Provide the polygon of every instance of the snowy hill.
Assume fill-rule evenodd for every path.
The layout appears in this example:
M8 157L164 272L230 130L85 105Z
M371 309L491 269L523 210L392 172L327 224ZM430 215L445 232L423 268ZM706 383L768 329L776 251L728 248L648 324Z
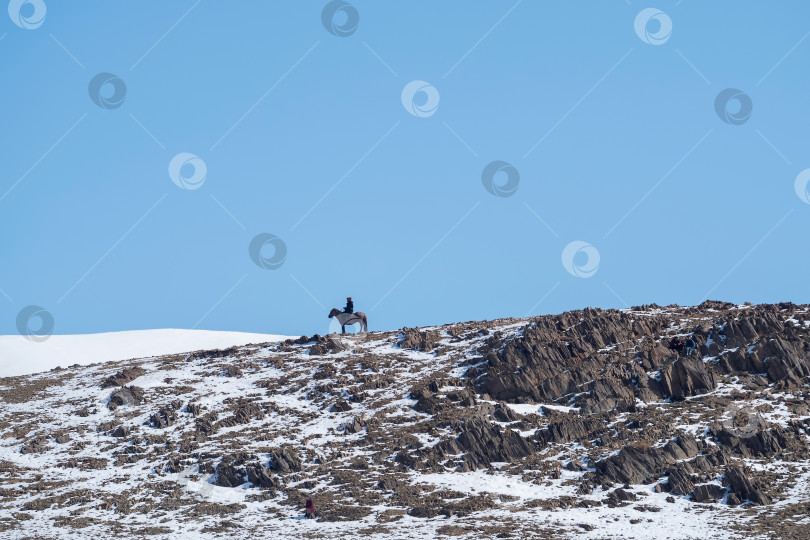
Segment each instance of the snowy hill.
M226 538L608 538L810 538L810 410L810 308L791 304L744 306L709 301L695 308L644 306L621 311L589 309L554 316L463 323L341 337L331 335L75 367L30 376L0 379L0 538L47 537ZM698 349L691 355L667 348L672 337L693 335ZM304 499L313 496L318 519L302 520Z
M253 343L278 342L289 336L216 331L168 329L151 330L118 332L78 335L54 335L44 341L36 342L19 335L0 336L0 378L46 371L58 366L65 367L76 364L85 365L101 362L141 358L200 350L225 348Z

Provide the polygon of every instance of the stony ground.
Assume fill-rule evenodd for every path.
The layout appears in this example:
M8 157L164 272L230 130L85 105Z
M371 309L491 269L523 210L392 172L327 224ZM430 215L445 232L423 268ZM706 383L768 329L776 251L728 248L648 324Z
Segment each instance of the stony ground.
M589 309L552 316L479 322L351 336L304 337L294 341L62 369L31 376L0 379L0 538L152 537L157 538L247 538L266 536L305 538L810 538L810 411L810 308L791 304L747 306L708 302L693 308L645 306L620 311ZM666 347L673 335L694 334L699 349L690 357ZM302 520L304 499L312 494L319 518Z

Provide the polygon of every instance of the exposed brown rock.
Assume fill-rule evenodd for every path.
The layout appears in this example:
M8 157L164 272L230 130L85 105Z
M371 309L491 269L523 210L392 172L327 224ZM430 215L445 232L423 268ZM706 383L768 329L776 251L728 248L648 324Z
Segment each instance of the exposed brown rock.
M106 378L102 383L102 388L114 386L124 386L148 372L144 369L139 367L131 367L129 368L125 368L113 375Z

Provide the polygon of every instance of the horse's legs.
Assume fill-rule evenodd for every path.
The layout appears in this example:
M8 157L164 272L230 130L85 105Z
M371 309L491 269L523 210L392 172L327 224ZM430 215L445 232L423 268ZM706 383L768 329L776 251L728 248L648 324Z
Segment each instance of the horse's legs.
M342 325L341 330L342 328L342 332L340 333L344 334L346 333L345 329L345 325Z

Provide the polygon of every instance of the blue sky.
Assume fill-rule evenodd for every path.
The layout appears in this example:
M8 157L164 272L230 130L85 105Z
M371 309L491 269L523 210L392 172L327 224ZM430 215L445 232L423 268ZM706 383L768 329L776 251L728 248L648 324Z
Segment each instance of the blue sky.
M0 99L2 103L0 202L0 334L18 333L18 314L29 305L40 306L53 317L53 333L62 334L168 327L304 334L329 331L327 312L351 294L372 330L558 312L587 306L614 307L648 303L694 305L707 297L738 302L808 302L810 205L798 175L810 167L808 3L661 1L523 2L227 2L221 1L13 2L0 23ZM269 245L251 256L250 243L260 233L284 243L284 258ZM481 173L495 160L497 173L487 191ZM740 97L718 107L714 101L729 87ZM178 154L180 176L169 177L169 164ZM751 112L737 110L750 99Z

